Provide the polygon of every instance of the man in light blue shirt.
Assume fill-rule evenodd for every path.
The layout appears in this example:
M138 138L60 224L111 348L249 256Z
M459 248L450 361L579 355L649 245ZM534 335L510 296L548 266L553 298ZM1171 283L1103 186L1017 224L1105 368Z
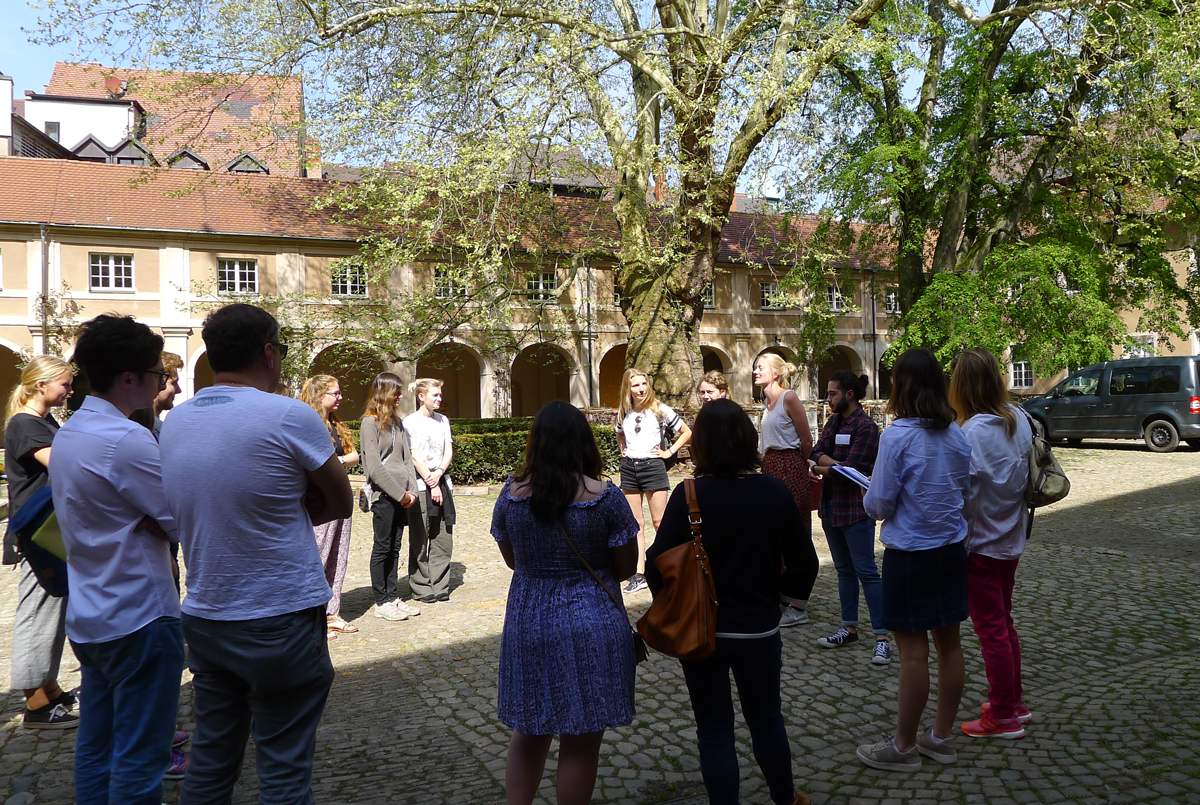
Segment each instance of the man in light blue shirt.
M161 805L164 772L170 762L183 660L180 611L171 568L170 545L177 529L164 495L158 446L150 432L127 418L132 411L150 406L165 381L161 357L163 339L130 317L103 315L83 324L73 358L90 382L91 391L80 408L56 434L51 455L54 501L69 565L66 630L82 668L82 709L74 763L75 800L78 805Z

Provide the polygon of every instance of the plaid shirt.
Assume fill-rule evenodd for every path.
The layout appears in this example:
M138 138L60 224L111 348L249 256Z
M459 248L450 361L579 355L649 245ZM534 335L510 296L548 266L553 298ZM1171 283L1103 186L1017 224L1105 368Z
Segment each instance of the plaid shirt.
M878 427L862 407L848 417L837 415L828 420L809 458L815 461L826 454L840 463L858 470L869 477L872 473L878 450L880 433ZM823 477L819 514L823 522L833 526L844 526L868 519L862 500L861 488L851 480L831 471ZM849 434L849 444L836 444L838 434Z

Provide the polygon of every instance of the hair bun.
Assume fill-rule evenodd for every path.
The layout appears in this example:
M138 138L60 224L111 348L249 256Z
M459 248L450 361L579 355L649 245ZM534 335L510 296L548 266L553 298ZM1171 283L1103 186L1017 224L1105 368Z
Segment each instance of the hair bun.
M861 384L865 387L865 386L869 385L869 380L868 375L864 374L859 376L859 380Z

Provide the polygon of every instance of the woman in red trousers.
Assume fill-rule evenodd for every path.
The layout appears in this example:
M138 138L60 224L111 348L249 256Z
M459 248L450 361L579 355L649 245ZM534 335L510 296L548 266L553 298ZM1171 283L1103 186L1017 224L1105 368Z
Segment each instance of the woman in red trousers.
M1025 414L1009 402L1003 371L997 359L985 349L970 349L956 357L949 396L972 448L971 466L972 492L964 512L968 525L968 597L970 617L980 641L989 687L988 701L982 705L981 719L962 724L962 731L970 737L1016 739L1025 736L1024 724L1033 719L1023 697L1020 644L1012 616L1012 597L1017 567L1026 542L1029 515L1024 495L1028 479L1028 456L1032 446L1032 429Z

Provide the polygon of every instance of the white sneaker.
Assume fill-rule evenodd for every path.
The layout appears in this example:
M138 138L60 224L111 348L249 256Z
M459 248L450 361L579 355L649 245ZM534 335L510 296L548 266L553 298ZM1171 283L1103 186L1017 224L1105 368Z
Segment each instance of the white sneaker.
M421 609L413 603L398 599L392 603L395 605L396 609L410 616L416 616L421 614Z
M374 609L376 618L392 621L401 621L405 620L409 617L407 613L398 609L395 605L396 602L389 602L382 605L375 605Z
M786 605L780 619L779 626L785 628L800 625L807 625L809 622L809 615L805 609L799 609L790 605Z

